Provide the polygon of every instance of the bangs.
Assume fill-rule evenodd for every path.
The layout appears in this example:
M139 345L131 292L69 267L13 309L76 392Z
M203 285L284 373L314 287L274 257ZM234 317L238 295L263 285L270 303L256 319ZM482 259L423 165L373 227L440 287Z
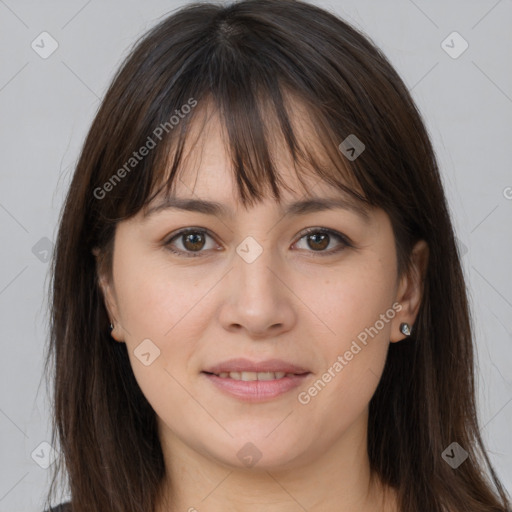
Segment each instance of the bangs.
M281 202L281 188L307 196L318 183L323 182L333 186L342 193L366 207L370 205L348 162L338 148L339 141L326 124L325 120L308 101L290 90L283 90L276 82L271 90L248 88L244 91L237 87L228 88L229 84L219 86L222 94L205 96L182 123L179 132L170 134L159 156L160 165L155 165L151 170L151 192L144 202L143 209L145 213L149 205L156 197L174 196L177 183L185 173L192 171L191 160L199 154L209 132L207 128L214 117L218 123L225 151L238 193L237 199L246 209L269 196ZM302 190L294 191L283 177L281 171L290 169L280 169L278 163L284 158L292 164ZM305 183L304 177L314 178L315 185Z

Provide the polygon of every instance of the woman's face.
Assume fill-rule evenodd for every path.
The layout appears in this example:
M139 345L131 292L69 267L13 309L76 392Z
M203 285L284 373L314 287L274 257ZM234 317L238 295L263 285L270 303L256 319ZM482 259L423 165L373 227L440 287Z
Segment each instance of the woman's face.
M289 203L312 198L348 200L336 189L310 177L307 198L292 172L291 162L284 157L276 163L295 193L283 192L282 208L271 198L245 211L235 199L235 187L218 128L213 122L203 145L199 167L187 169L176 185L176 198L218 202L226 212L214 214L161 207L144 217L142 212L128 221L119 222L115 235L112 280L101 281L118 340L126 343L133 371L142 391L157 414L163 445L171 449L185 446L188 451L232 466L291 467L307 464L344 443L364 447L368 404L381 376L389 343L406 338L399 330L400 322L413 323L419 303L419 283L408 278L398 279L394 237L388 216L380 208L369 211L367 219L355 209L336 208L283 213ZM205 372L232 359L243 358L263 368L295 374L287 376L273 373L258 375L259 383L238 380L255 378L254 373L215 377ZM184 228L194 228L188 236L176 234ZM281 360L268 368L265 360ZM315 228L308 236L305 230Z

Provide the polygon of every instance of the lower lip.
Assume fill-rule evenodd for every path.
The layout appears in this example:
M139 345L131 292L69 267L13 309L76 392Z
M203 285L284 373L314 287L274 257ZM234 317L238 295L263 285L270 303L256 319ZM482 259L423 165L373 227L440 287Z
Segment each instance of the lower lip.
M300 375L286 376L280 379L264 381L245 381L228 378L222 378L216 375L202 372L212 383L222 391L241 400L249 402L260 402L267 401L288 392L302 384L304 380L310 373Z

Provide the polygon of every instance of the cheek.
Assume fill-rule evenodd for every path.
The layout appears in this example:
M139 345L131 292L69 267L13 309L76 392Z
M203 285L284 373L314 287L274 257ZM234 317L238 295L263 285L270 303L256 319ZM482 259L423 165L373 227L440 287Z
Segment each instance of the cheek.
M394 261L385 261L377 258L364 264L351 266L350 272L342 272L336 280L325 281L324 295L317 294L317 304L310 309L321 312L320 317L329 329L325 330L321 340L317 342L322 355L324 370L303 397L303 403L309 401L313 407L326 408L334 418L341 413L347 420L365 408L375 390L383 370L389 345L391 322L397 311L393 308L394 296L395 276L392 271Z
M183 386L187 381L194 354L202 337L206 315L201 315L202 300L207 292L215 283L212 277L199 274L191 279L192 272L178 272L160 259L152 258L131 253L130 257L118 258L115 267L116 292L118 299L120 318L124 331L124 338L134 375L142 391L154 409L159 414L165 415L169 410L186 410L190 405L190 398Z
M169 410L184 410L190 406L190 398L182 386L189 380L191 372L195 372L196 356L208 325L211 321L211 314L206 311L210 296L208 292L215 287L219 277L198 268L178 270L166 262L164 258L132 252L129 257L119 258L116 262L115 273L117 295L121 320L125 333L124 337L134 375L145 396L156 411L163 414ZM142 355L148 353L151 364L145 367Z
M375 324L388 311L388 317L394 314L392 306L395 295L395 276L392 270L393 261L389 261L376 258L370 258L357 265L352 265L345 270L339 271L337 275L325 281L325 286L322 294L316 293L317 303L315 310L321 312L320 317L330 329L331 346L341 349L344 345L357 337ZM390 332L390 322L379 322L377 328L385 338Z
M114 276L122 325L126 328L128 341L150 337L163 341L172 338L174 332L179 331L183 325L190 323L190 316L199 305L207 291L214 286L216 280L199 270L178 270L165 262L165 259L158 255L150 256L142 254L131 253L128 257L118 258Z

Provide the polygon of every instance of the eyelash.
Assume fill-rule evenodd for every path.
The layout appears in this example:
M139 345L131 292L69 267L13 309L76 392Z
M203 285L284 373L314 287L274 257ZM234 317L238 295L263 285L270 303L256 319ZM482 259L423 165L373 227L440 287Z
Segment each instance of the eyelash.
M313 233L318 234L326 234L341 241L343 245L338 249L327 251L307 251L312 253L313 257L326 257L340 252L346 248L354 247L354 246L348 237L336 231L330 229L313 227L314 228L309 228L304 231L298 241L307 236ZM212 238L215 238L208 232L210 231L200 228L186 228L179 231L164 243L164 245L168 250L177 255L187 257L199 257L203 251L183 251L172 248L171 243L176 239L187 234L196 233L206 234Z

